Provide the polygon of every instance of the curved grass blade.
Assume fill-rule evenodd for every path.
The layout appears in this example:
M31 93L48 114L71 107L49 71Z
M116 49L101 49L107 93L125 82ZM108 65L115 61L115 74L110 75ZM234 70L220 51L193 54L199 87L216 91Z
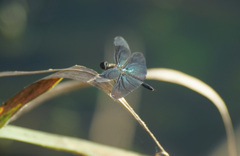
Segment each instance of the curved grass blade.
M78 81L73 80L71 81L62 82L57 85L51 89L47 91L47 94L43 94L40 96L27 103L27 107L25 107L19 111L17 111L15 115L10 118L9 123L17 119L23 114L24 114L29 111L33 109L44 102L48 100L61 95L62 94L72 91L81 89L87 87L91 86L89 84Z
M124 107L124 108L128 110L131 114L146 131L149 134L156 144L161 151L162 152L158 152L161 153L161 156L169 156L169 155L164 149L154 135L149 129L145 123L138 115L133 109L127 102L125 99L126 98L121 98L116 101L123 105Z
M217 108L220 113L221 116L225 127L227 137L229 154L231 156L237 156L236 144L234 132L231 119L227 108L225 103L218 93L208 85L200 80L196 78L176 70L163 68L155 68L151 69L148 69L147 78L147 79L163 81L178 84L186 87L204 96L210 100Z
M0 114L0 119L1 126L5 125L9 120L15 114L29 102L40 95L44 93L50 89L59 82L63 78L67 78L76 80L80 80L82 82L89 84L98 88L105 92L107 94L114 100L122 104L131 114L140 124L150 135L156 143L162 152L163 155L168 156L170 155L163 149L163 148L155 137L151 132L146 125L126 101L124 98L117 100L111 97L110 93L111 93L113 86L111 82L100 82L97 80L98 76L98 73L91 69L81 66L76 65L72 67L64 69L58 69L53 71L60 71L58 72L50 75L34 83L27 87L11 98L2 106L0 108L2 111ZM29 74L33 74L30 72L21 72L20 75ZM41 71L41 73L48 72L50 71ZM34 74L38 74L37 70L36 72L35 70ZM56 83L48 83L52 81ZM16 76L16 73L12 74ZM41 92L37 91L41 89ZM25 100L20 100L18 99L23 99ZM38 88L40 89L35 89Z
M111 155L118 156L141 156L141 154L130 151L123 150L121 149L108 146L99 144L89 141L83 139L79 139L65 136L62 136L54 134L29 129L11 125L8 125L0 129L0 138L10 139L33 144L45 147L52 149L69 152L86 156L113 156Z
M26 104L40 95L47 91L53 87L63 79L61 78L52 78L50 79L44 79L36 82L25 88L18 93L14 96L12 97L2 105L0 107L0 128L4 126L14 114L23 108Z
M9 122L12 117L31 101L46 92L57 84L64 78L68 78L77 80L81 80L81 82L84 82L92 85L99 88L104 91L109 95L112 88L112 87L111 83L107 82L99 83L95 81L88 81L93 79L98 73L95 71L91 69L81 66L76 65L74 66L69 68L61 69L37 71L29 72L4 72L0 73L0 77L7 76L25 75L28 74L36 74L49 72L60 71L58 72L50 75L28 86L23 89L18 93L8 100L2 105L0 107L0 128L2 127Z

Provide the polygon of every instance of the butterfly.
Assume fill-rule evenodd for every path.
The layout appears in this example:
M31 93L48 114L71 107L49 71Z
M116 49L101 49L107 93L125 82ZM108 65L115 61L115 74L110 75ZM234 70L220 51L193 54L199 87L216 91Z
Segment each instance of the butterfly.
M136 52L132 54L128 45L124 38L120 36L118 36L114 38L114 45L115 49L114 54L114 58L115 64L110 64L106 61L100 63L100 67L104 70L106 70L101 74L99 75L100 77L109 80L116 80L116 83L111 92L111 96L115 99L118 99L124 97L136 89L141 85L146 88L150 90L154 91L153 87L143 82L145 80L147 72L146 63L145 58L142 53L138 52Z

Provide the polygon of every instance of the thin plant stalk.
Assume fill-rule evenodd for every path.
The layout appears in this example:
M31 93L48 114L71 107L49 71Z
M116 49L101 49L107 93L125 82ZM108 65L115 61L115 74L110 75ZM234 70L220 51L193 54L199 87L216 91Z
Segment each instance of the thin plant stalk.
M237 156L237 154L235 136L232 124L231 118L228 111L226 104L216 91L211 87L202 81L196 78L179 71L171 69L163 68L151 68L153 69L148 69L147 79L152 80L156 80L168 82L178 84L186 87L202 95L210 100L217 108L222 118L225 127L227 138L229 154L229 156Z

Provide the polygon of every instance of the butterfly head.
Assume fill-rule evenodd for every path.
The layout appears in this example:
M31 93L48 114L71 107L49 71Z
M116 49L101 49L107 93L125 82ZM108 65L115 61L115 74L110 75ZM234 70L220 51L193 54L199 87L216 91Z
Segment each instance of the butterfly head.
M100 65L101 69L106 70L108 69L108 65L109 65L107 61L104 61L100 63Z
M108 69L116 67L116 64L109 63L106 61L104 61L100 63L100 65L101 69L105 70L109 70Z

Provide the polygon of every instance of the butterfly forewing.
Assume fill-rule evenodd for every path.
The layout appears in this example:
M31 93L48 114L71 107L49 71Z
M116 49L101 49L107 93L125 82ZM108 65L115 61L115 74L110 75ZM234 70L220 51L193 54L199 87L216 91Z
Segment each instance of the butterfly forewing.
M101 74L99 76L103 78L110 79L117 79L119 77L120 73L119 69L116 67L114 68L112 68L105 71Z
M114 59L117 66L122 67L130 56L131 54L131 52L127 43L123 38L118 36L119 37L115 37L114 40L115 51L114 54Z
M120 75L111 93L111 96L116 99L117 99L121 98L125 96L137 88L142 84L142 81L139 80L125 74L120 74Z
M136 52L132 54L132 55L124 66L123 69L123 70L126 74L135 78L141 81L144 81L146 77L147 72L146 63L145 59L142 53Z

